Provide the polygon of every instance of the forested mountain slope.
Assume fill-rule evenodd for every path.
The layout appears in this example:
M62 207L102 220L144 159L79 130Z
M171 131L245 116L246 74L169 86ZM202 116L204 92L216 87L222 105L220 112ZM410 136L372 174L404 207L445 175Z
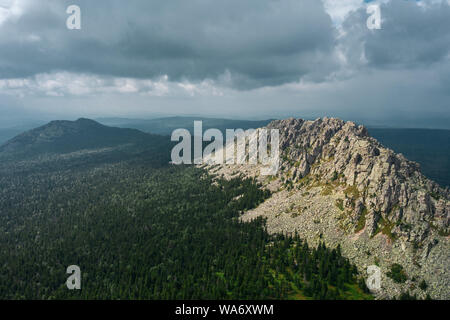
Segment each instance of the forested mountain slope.
M268 234L262 218L246 224L239 221L241 213L253 208L270 196L270 192L262 188L252 179L215 180L204 170L189 166L174 166L169 164L171 145L165 140L151 139L133 131L109 129L87 120L80 120L74 123L57 122L18 137L2 149L4 158L0 163L0 257L2 268L0 275L0 298L5 299L285 299L370 299L361 276L349 259L342 257L340 247L311 246L298 237ZM76 264L81 268L82 291L71 291L66 288L66 267ZM131 143L134 147L122 147L123 143ZM26 157L19 156L22 150L27 150ZM66 136L74 144L65 143ZM87 142L87 137L99 139Z
M160 145L162 141L166 142L167 139L154 135L147 134L135 129L127 129L104 126L92 120L82 118L75 121L53 121L43 126L25 132L8 141L0 147L0 156L9 156L14 155L18 157L26 157L45 153L56 154L67 153L82 150L134 145L144 145L151 146Z

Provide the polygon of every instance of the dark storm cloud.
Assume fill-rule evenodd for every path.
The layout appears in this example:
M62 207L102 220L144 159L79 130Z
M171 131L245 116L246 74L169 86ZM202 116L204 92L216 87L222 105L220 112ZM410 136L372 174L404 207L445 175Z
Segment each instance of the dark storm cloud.
M341 40L344 49L350 61L354 64L367 64L373 68L415 68L436 63L441 63L449 60L450 48L450 5L445 1L433 4L429 2L424 6L420 6L414 1L392 1L381 6L382 20L382 30L370 30L366 27L367 13L362 9L357 11L350 15L344 23L343 30L347 33ZM363 53L366 61L360 60Z
M269 85L277 85L298 80L302 77L314 81L323 80L336 66L333 54L335 34L330 17L325 13L322 2L315 0L234 0L220 1L192 0L150 1L88 0L82 1L34 1L29 3L23 15L15 20L9 20L0 26L0 78L21 78L45 72L60 71L91 73L106 75L143 78L152 78L167 74L171 80L189 80L218 79L227 85L240 89L246 89ZM80 5L82 12L82 30L70 31L65 28L66 8L70 4Z
M147 117L159 114L257 118L334 116L363 122L367 124L450 128L450 10L447 1L424 0L420 2L409 0L381 0L382 30L368 30L366 23L368 15L360 0L326 0L327 8L334 20L326 14L320 0L155 0L148 1L86 0L56 1L14 0L24 6L21 14L4 22L0 9L0 111L3 122L6 116L17 117L36 113L49 114L54 118L111 116L134 117ZM67 6L76 3L82 8L82 31L70 31L65 28Z

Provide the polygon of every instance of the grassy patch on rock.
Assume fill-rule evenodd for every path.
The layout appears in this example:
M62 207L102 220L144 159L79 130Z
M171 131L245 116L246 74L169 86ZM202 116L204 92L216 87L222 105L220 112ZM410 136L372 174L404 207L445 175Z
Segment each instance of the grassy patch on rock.
M362 230L365 226L366 222L366 218L367 212L368 212L366 207L365 206L358 220L357 227L356 225L355 232L358 232Z
M344 207L343 200L341 199L337 199L335 202L336 207L340 210L343 211L344 211Z
M405 283L408 278L404 270L402 265L396 263L392 265L391 266L390 271L386 273L387 276L394 280L394 282L399 283Z

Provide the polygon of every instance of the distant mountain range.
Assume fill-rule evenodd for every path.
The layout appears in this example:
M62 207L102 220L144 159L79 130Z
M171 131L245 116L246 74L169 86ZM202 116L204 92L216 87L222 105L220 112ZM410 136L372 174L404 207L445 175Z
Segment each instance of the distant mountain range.
M206 130L211 128L215 128L224 131L227 129L239 128L243 129L258 128L265 126L272 120L262 120L258 121L244 120L236 120L213 118L191 117L165 117L167 118L150 119L146 120L115 118L101 118L95 119L99 122L106 125L124 128L132 128L153 134L166 135L170 135L175 130L181 128L186 128L193 133L193 129L194 121L202 121L203 129Z
M385 146L392 149L396 152L404 154L409 159L418 162L421 166L422 172L427 176L443 186L450 186L450 130L416 129L368 127L369 133ZM211 128L217 128L223 132L228 128L239 128L244 129L264 127L273 120L266 120L254 121L191 117L168 117L164 118L146 120L113 118L102 118L96 120L103 124L113 126L125 128L132 128L153 134L170 135L174 129L183 128L193 131L193 122L197 120L202 120L204 130Z
M443 186L450 186L450 130L373 128L368 127L369 133L385 146L405 155L408 159L418 162L421 166L421 171L427 176ZM194 117L167 117L165 118L143 120L139 119L111 118L100 118L95 120L106 126L135 129L148 133L163 135L170 135L174 129L183 128L193 131L193 121L198 120L203 121L203 129L216 128L223 131L228 128L239 128L246 129L266 126L271 120L252 121ZM0 129L0 145L13 138L14 140L8 142L9 148L14 144L20 141L24 142L30 138L26 136L15 137L28 130L38 126L38 123L4 129ZM108 131L107 135L111 134L117 138L106 137L101 135L97 137L91 125L91 131L87 130L84 134L94 134L94 139L87 137L85 143L98 143L107 145L111 143L122 141L131 138L130 131ZM46 130L59 123L59 124L67 126L68 122L60 122L56 121L45 126ZM64 143L59 148L67 148ZM141 134L134 132L138 136L142 138ZM80 145L76 142L73 147ZM7 148L3 146L3 151ZM35 133L40 131L32 131Z

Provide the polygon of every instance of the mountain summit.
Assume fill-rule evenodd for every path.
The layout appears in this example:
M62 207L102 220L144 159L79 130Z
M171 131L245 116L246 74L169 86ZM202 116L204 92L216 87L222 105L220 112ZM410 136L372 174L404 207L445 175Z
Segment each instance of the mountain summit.
M277 120L270 123L267 129L280 129L280 169L276 177L260 176L258 166L209 166L210 172L219 176L230 177L242 174L255 177L264 185L275 193L256 209L244 213L241 220L248 221L260 216L267 218L267 227L270 232L292 233L296 232L313 243L325 242L333 247L340 244L345 254L358 265L362 272L370 265L379 265L382 271L382 289L376 293L383 297L392 297L411 289L419 296L425 297L425 291L418 288L417 279L425 280L432 297L449 299L450 295L450 246L449 242L450 228L450 195L448 189L444 189L421 174L419 165L387 148L371 137L365 127L337 119L324 118L311 121L290 118L286 120ZM392 270L397 264L406 275L400 282Z

